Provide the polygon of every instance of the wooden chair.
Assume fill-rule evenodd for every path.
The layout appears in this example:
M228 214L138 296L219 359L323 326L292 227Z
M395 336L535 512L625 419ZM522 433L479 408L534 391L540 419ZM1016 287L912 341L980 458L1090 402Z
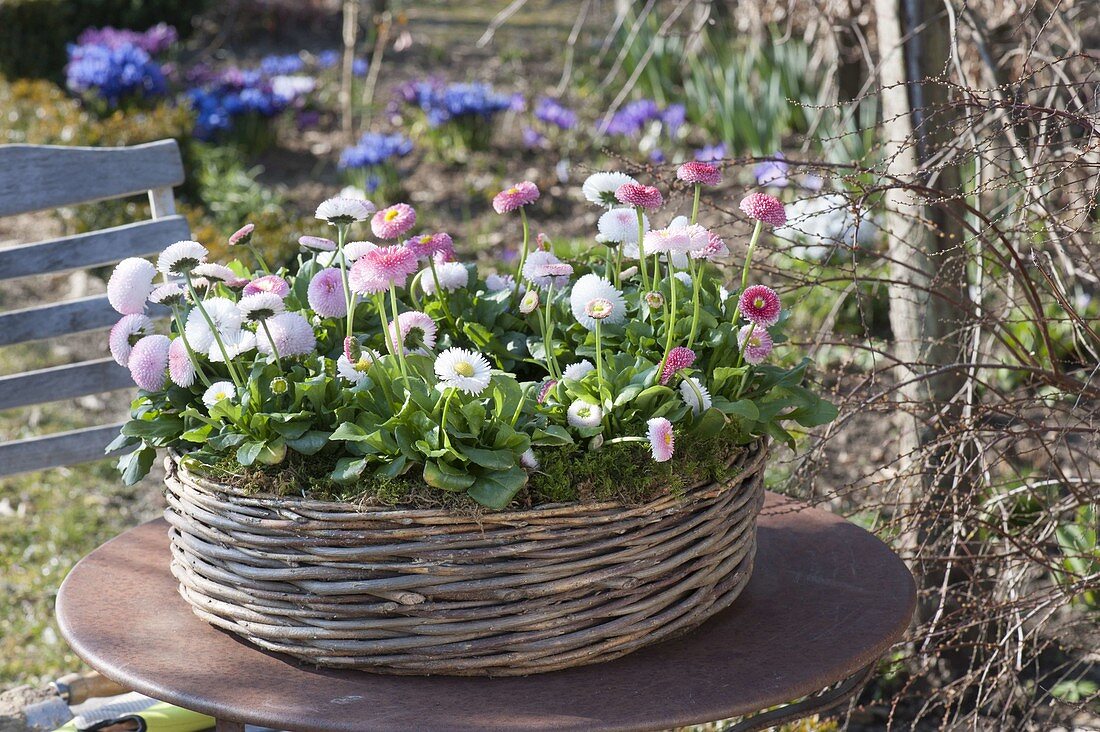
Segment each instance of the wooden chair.
M111 265L126 257L151 255L171 242L191 237L186 219L176 214L172 187L184 181L184 171L176 140L165 140L131 147L95 148L24 145L0 146L0 217L125 197L148 192L152 219L77 235L0 249L0 288L7 280ZM101 351L87 353L86 361L0 377L0 411L132 387L129 373ZM103 294L50 304L0 312L0 347L109 327L120 318ZM0 443L0 477L103 458L105 448L118 432L120 424L109 424ZM149 315L162 317L168 312L152 309Z

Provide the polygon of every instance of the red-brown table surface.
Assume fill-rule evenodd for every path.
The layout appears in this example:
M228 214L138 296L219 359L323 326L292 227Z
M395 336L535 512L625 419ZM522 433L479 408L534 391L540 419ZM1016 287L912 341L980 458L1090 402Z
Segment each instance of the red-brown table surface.
M503 729L606 730L663 729L752 713L815 692L874 662L904 633L915 607L915 583L903 562L872 534L834 515L769 494L759 523L759 547L752 579L733 605L684 637L655 645L608 663L523 678L402 677L319 669L258 649L197 619L177 592L169 567L168 525L162 520L149 522L112 539L79 562L60 588L56 610L62 634L79 656L104 675L141 693L222 719L294 730L488 730Z

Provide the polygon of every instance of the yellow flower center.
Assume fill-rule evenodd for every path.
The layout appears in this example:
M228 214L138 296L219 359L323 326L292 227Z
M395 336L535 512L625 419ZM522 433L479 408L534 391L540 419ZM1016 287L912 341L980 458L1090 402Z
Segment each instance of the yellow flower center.
M509 188L507 192L509 194L515 194L519 192L519 191L518 187L512 186L514 187Z
M663 438L664 442L666 446L671 446L673 439L671 432L665 434Z
M397 209L393 209L386 212L385 216L385 220L388 222L392 221L400 215L400 211L396 210Z
M367 354L363 354L354 365L354 369L359 372L365 372L369 369L373 362Z
M470 377L474 375L475 371L474 367L469 362L462 361L455 363L454 368L455 372L464 377Z
M766 305L765 301L762 297L758 297L753 299L753 306L756 308L762 308Z

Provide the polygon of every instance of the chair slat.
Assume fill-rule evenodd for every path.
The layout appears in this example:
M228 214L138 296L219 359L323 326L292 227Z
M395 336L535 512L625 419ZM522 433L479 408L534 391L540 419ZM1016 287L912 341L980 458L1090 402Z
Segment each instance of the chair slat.
M104 148L28 145L7 145L0 148L0 217L131 195L181 184L184 180L184 171L178 145L175 140L164 140L130 147Z
M10 409L133 387L133 382L127 369L120 366L111 358L97 360L48 368L31 372L0 377L0 410Z
M129 257L150 255L175 241L190 238L189 224L182 216L172 216L161 219L150 220L78 235L18 246L0 249L0 280L73 270L110 264Z
M103 458L105 448L117 435L122 426L118 424L92 427L0 444L0 477L65 465L81 463Z
M110 305L105 295L76 299L57 304L0 313L0 346L4 346L112 326L121 317ZM150 306L148 315L155 318L164 317L170 313L164 306Z

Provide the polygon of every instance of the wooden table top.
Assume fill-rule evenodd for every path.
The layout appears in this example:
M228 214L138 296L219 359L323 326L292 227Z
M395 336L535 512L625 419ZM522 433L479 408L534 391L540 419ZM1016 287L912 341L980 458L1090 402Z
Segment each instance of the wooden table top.
M915 605L915 583L903 562L874 536L844 519L769 493L759 523L759 547L752 579L733 605L681 639L664 642L608 663L531 676L495 679L458 677L403 677L313 668L259 649L198 619L179 595L169 568L168 526L163 520L148 522L109 541L79 562L60 588L56 610L62 634L80 657L106 676L144 694L222 719L294 730L500 730L509 729L604 730L662 729L739 716L810 694L843 679L878 659L905 632Z

